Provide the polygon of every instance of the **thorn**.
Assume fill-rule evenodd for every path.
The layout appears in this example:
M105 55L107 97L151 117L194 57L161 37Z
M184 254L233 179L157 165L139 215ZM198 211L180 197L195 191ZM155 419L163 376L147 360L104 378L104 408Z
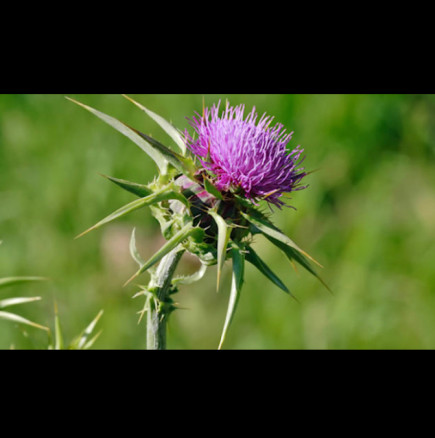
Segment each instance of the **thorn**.
M66 96L64 96L66 99L77 104L81 105L81 103L70 97Z
M290 291L289 293L290 297L294 299L300 306L301 304L301 303Z
M299 273L297 267L297 266L292 258L291 263L292 265L294 270L297 274Z
M234 223L229 225L231 228L238 228L249 229L249 227L248 226L244 226L237 224Z
M146 295L148 291L144 290L142 290L138 292L132 296L132 299L134 299L140 296L145 295Z
M177 305L174 305L174 310L191 310L191 308L187 307L181 307Z
M148 310L149 309L143 309L143 310L136 313L140 314L138 322L138 326L140 324L142 320L144 315Z
M136 272L133 276L124 283L123 287L125 287L136 278L138 277L139 273L140 272Z
M82 237L88 233L95 229L95 227L93 226L75 237L74 240L76 240Z
M135 104L137 103L131 98L125 94L122 94L123 97Z

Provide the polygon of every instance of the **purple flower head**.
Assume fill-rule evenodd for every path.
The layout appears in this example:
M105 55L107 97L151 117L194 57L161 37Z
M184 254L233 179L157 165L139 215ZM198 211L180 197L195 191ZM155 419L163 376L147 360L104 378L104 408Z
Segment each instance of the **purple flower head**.
M186 143L191 152L198 157L204 168L215 175L214 184L221 191L241 188L245 197L255 202L255 199L265 199L269 202L280 207L285 204L280 198L284 193L302 189L299 183L306 174L302 168L296 168L300 157L303 151L297 147L289 152L286 147L290 140L293 132L287 134L282 124L271 125L273 118L265 114L257 121L258 116L254 109L244 118L245 105L230 107L229 102L219 118L220 101L210 109L205 108L202 117L197 113L189 122L196 132L195 139L186 131Z

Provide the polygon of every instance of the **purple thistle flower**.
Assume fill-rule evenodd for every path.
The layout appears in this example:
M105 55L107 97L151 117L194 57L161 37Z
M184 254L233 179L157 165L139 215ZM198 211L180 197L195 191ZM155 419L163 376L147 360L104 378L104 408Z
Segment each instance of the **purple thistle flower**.
M189 122L198 136L195 140L186 130L186 144L193 154L198 157L204 168L213 173L215 177L214 184L220 191L241 188L246 198L251 200L264 199L280 207L286 204L280 200L282 194L305 188L298 184L306 174L302 168L296 168L299 159L303 151L297 147L289 152L286 147L290 140L293 132L287 134L282 124L278 123L274 126L270 126L273 118L264 114L257 123L257 114L254 107L250 113L244 118L245 105L230 107L228 100L226 107L219 118L220 100L217 105L213 105L212 109L205 108L202 117L197 113Z

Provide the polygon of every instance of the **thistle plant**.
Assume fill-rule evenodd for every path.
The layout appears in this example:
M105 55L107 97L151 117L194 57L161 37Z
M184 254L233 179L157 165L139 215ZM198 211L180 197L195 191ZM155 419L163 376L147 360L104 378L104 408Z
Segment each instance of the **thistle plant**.
M151 280L134 295L145 297L145 303L138 320L147 317L147 349L166 349L166 326L169 315L177 308L173 298L180 285L200 280L209 266L217 265L216 289L220 290L220 281L225 261L230 260L232 265L232 281L228 308L219 345L221 349L235 313L244 281L245 262L252 264L274 284L291 296L289 289L253 249L254 236L262 235L282 251L294 267L298 264L315 276L327 287L312 265L319 263L274 225L270 218L274 208L292 207L286 202L285 194L306 188L301 182L308 174L301 165L303 151L299 146L290 151L287 147L292 137L280 123L273 124L273 118L265 114L259 119L254 107L246 117L244 104L233 108L228 101L222 111L220 102L188 119L193 132L179 130L163 118L129 97L123 95L151 118L171 137L178 149L174 150L157 140L114 118L84 104L68 98L101 119L138 145L157 165L158 173L152 182L144 184L106 176L110 181L139 197L109 215L77 237L85 234L143 207L150 207L152 214L158 222L166 242L149 260L143 260L137 249L134 229L130 241L130 252L139 268L124 285L128 284L147 271ZM201 268L196 274L186 277L174 275L180 259L187 252L196 256L201 263ZM261 201L270 208L265 211L261 206Z

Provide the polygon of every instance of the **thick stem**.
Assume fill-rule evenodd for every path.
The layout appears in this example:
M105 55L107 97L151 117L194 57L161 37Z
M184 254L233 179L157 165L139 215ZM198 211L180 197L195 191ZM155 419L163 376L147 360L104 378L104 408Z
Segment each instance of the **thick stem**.
M173 250L164 257L162 259L152 279L152 284L156 291L155 294L156 299L148 312L147 325L147 350L162 350L166 349L166 330L167 320L171 310L167 307L167 300L169 296L171 285L171 281L176 268L185 250L178 247Z

